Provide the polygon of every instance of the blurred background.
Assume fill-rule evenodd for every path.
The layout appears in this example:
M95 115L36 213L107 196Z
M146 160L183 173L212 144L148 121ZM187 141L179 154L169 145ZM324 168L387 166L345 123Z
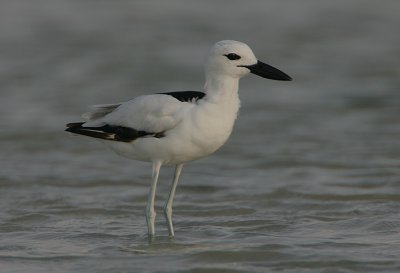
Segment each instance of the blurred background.
M288 272L396 272L400 267L399 215L400 115L400 2L396 0L293 1L289 0L220 1L36 0L0 0L0 205L0 264L3 272L83 272L132 272L260 272L284 270ZM150 245L146 241L144 207L149 184L150 168L149 164L125 160L112 154L96 141L80 137L73 137L63 132L65 123L79 120L88 105L125 101L141 94L185 90L202 90L204 82L203 67L208 50L215 42L226 39L238 40L249 44L258 58L284 71L294 78L293 82L276 82L249 76L240 82L241 112L231 139L217 154L186 166L176 198L175 216L177 239L172 242L168 240L160 210L156 231L165 236ZM159 188L158 205L161 209L173 170L165 168Z

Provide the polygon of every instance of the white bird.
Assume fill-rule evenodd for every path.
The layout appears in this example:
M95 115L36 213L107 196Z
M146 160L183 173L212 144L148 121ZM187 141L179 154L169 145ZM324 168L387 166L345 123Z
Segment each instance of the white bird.
M257 60L249 46L241 42L229 40L225 40L216 43L211 49L206 62L205 73L206 79L204 92L187 91L142 95L124 103L100 105L93 106L92 110L82 116L87 122L68 123L66 131L100 139L119 155L141 161L152 162L152 181L146 208L146 217L149 237L156 235L154 226L156 213L154 207L156 188L161 166L167 164L176 166L175 172L169 195L164 207L164 211L170 236L174 237L174 232L172 220L172 204L181 171L184 163L210 155L226 142L232 131L240 105L238 94L239 79L247 74L252 73L265 78L286 81L290 81L291 77L276 68Z

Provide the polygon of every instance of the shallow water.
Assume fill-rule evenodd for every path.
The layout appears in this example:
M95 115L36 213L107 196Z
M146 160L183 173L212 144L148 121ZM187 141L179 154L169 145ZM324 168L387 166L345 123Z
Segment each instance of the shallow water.
M249 4L208 1L134 1L36 1L2 1L0 5L0 91L1 95L0 120L0 272L322 272L400 272L400 266L400 119L400 64L400 37L398 33L400 5L399 1L343 0L328 3L324 1L253 1ZM150 177L150 164L131 161L113 155L96 141L68 135L62 131L66 122L77 121L87 105L122 101L141 94L177 90L201 90L203 78L202 65L209 46L220 39L236 39L250 43L259 58L280 68L296 80L290 83L268 81L251 75L241 81L242 109L231 139L213 156L185 165L174 206L175 239L168 238L162 208L173 172L172 168L163 168L157 195L157 236L153 242L147 240L144 212Z

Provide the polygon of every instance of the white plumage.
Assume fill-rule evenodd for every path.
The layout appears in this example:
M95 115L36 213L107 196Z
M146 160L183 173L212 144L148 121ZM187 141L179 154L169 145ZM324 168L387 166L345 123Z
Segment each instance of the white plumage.
M154 205L155 191L160 167L164 164L172 164L176 165L175 175L168 200L165 206L165 215L167 220L170 236L174 236L172 221L172 204L175 191L183 164L190 161L206 156L214 152L224 144L230 135L240 106L240 101L238 95L238 85L239 79L250 72L263 77L279 80L292 80L289 76L279 70L257 60L251 50L246 44L235 41L222 41L215 44L211 50L206 65L206 76L205 93L192 91L182 92L175 92L140 96L124 103L99 105L93 107L91 111L83 115L86 123L74 123L68 124L67 131L102 139L104 143L120 155L134 159L153 163L153 178L146 210L149 236L155 235L154 222L155 216Z

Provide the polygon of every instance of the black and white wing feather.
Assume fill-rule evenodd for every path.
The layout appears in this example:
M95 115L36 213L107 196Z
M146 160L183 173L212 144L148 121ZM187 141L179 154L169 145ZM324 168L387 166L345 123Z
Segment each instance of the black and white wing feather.
M202 92L190 91L176 92L140 96L132 100L123 103L100 105L93 106L91 111L83 114L83 118L87 120L86 122L72 123L67 124L66 131L74 133L107 140L126 142L130 142L138 138L145 137L154 137L159 138L164 137L167 132L178 124L182 120L184 112L182 108L189 108L195 106L192 104L206 95Z

